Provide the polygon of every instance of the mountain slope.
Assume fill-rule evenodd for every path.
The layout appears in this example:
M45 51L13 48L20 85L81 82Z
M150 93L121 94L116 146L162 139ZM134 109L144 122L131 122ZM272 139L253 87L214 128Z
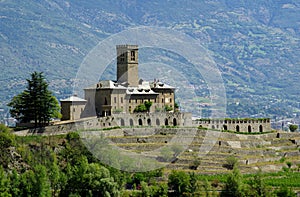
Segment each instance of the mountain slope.
M43 71L47 77L54 92L60 99L72 93L72 86L78 68L86 55L97 43L105 38L128 28L144 25L165 27L184 32L198 40L211 51L225 82L228 102L228 115L233 116L292 116L293 112L299 111L299 103L300 89L298 85L298 81L300 74L299 40L300 36L300 2L295 0L241 1L236 0L232 1L221 0L217 1L157 1L159 0L149 1L144 0L134 1L89 0L84 2L72 0L68 1L49 0L37 1L33 0L23 1L1 0L0 5L0 47L0 67L2 71L2 76L0 80L0 97L2 108L17 93L24 89L26 77L34 70Z

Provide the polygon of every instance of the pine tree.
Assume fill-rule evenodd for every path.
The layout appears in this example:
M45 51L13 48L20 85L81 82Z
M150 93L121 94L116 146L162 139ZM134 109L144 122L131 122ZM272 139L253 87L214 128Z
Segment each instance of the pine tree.
M12 117L14 117L20 121L26 123L30 122L34 122L35 127L40 127L48 123L51 119L56 117L58 118L61 116L59 112L60 108L57 99L53 96L51 91L48 88L48 84L46 81L42 72L33 72L31 75L31 79L27 79L28 86L23 92L13 98L9 104L7 105L11 107L10 113Z

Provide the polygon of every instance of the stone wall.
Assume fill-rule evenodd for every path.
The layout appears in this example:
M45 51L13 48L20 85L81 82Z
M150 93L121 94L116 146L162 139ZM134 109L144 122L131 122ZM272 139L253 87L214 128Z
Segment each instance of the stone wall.
M21 135L34 134L38 133L47 135L52 133L55 134L62 134L73 131L82 130L95 130L108 128L115 127L147 127L148 130L150 126L151 127L156 128L156 127L169 126L190 127L192 126L191 115L190 113L184 113L177 112L173 113L144 113L124 114L122 113L111 116L96 118L98 117L83 118L79 120L60 121L53 123L53 125L42 128L34 129L30 129L18 132L15 133Z
M267 118L263 119L202 119L194 120L192 125L199 126L211 129L222 130L227 130L239 132L263 132L272 131L271 126L270 119Z

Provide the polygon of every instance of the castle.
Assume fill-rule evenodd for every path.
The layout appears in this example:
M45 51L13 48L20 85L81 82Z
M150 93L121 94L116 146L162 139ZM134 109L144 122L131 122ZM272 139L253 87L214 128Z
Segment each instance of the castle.
M84 100L76 96L72 96L66 99L61 100L61 106L62 120L70 120L75 121L87 117L97 117L101 123L101 127L114 126L202 126L206 128L222 130L230 130L238 132L262 132L271 130L269 119L264 119L264 121L250 120L200 120L192 121L192 117L190 113L184 113L176 111L175 96L175 88L160 81L155 79L151 82L145 81L139 79L138 72L138 45L116 45L117 55L117 73L116 80L103 80L91 86L84 89ZM146 113L136 113L138 112L148 112ZM105 119L102 117L109 117ZM99 124L97 122L95 126Z

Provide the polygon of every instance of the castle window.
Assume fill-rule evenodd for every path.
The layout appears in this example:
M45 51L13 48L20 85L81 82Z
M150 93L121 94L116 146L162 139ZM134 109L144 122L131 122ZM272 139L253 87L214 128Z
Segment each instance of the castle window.
M263 126L261 124L259 127L259 132L263 132Z
M170 97L170 103L172 103L172 99Z
M131 60L134 61L135 61L135 52L133 51L131 51Z
M248 128L248 132L251 133L252 131L251 125L249 125Z
M131 99L129 99L129 103L131 103Z
M114 103L116 103L116 97L114 97Z
M143 125L142 120L143 119L139 119L138 122L141 127Z
M240 132L240 128L239 125L236 125L236 132Z
M164 99L162 99L162 103L164 103Z
M121 126L125 126L125 123L124 119L121 119L120 122Z
M123 62L125 61L125 53L121 53L120 57L120 61Z
M168 123L168 119L166 117L165 122L165 126L166 126L170 125Z
M156 125L159 126L160 126L160 121L157 117L156 121Z
M173 126L177 126L177 121L175 117L173 120Z
M133 126L133 120L131 118L130 120L129 123L130 121L130 126Z
M121 97L121 103L123 103L123 97Z

